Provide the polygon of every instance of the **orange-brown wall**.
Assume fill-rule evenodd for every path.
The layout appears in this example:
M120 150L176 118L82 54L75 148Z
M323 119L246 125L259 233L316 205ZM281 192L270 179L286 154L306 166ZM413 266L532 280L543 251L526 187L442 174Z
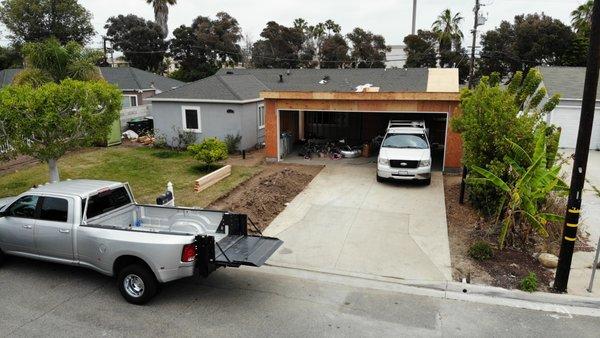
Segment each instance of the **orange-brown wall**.
M334 111L381 112L416 112L425 113L430 112L434 113L447 112L449 120L455 114L459 113L458 101L414 101L406 100L402 101L398 100L326 100L304 99L279 99L265 98L266 116L266 128L265 132L266 150L267 157L275 161L278 157L277 150L278 137L277 132L277 110L307 110ZM454 133L450 127L450 122L448 126L446 145L445 168L447 170L457 169L461 167L462 151L462 142L459 134Z

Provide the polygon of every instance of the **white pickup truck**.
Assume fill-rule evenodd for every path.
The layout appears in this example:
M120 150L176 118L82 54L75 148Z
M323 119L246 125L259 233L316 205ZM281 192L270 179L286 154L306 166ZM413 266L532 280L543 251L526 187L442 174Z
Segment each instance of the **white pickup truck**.
M0 263L5 259L5 255L13 255L59 263L87 267L109 276L116 276L121 294L129 302L136 304L145 304L156 294L159 284L195 275L206 276L219 267L261 266L283 242L274 238L247 235L247 215L200 209L143 205L136 203L128 185L116 182L87 180L73 180L50 184L34 188L16 197L0 199Z
M431 152L427 129L424 121L415 121L391 120L381 146L378 158L377 173L377 181L381 182L386 179L405 180L418 180L423 182L428 186L431 182Z

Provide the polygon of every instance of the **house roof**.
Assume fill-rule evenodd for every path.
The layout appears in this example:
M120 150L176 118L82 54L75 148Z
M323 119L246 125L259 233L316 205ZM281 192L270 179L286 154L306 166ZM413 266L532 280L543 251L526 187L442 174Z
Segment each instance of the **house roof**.
M586 67L565 67L545 66L538 68L543 76L543 82L550 96L559 93L562 99L582 99L585 79ZM600 86L597 92L598 97L600 98Z
M152 101L183 101L187 100L212 101L246 101L258 99L262 91L339 92L355 92L358 86L370 84L374 87L379 87L379 92L430 92L434 91L449 92L458 92L458 73L453 69L446 69L438 72L423 68L414 68L410 69L296 69L292 70L280 69L222 69L212 76L154 96ZM442 81L445 76L447 81Z
M183 82L131 67L120 67L116 68L106 67L100 67L101 72L106 81L118 86L122 90L138 90L151 89L152 85L161 91L167 91L185 84ZM22 69L7 69L0 71L0 88L10 84L13 80L15 75L19 73Z

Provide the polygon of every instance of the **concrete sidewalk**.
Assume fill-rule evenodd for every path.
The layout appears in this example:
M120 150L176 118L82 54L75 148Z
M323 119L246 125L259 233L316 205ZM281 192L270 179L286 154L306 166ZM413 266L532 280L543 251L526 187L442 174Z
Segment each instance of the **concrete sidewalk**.
M408 184L389 184L377 183L375 179L375 167L374 163L334 162L328 164L303 192L294 199L290 204L267 228L265 235L280 237L285 243L270 260L268 264L349 275L365 275L387 277L408 280L437 281L451 280L451 270L442 174L435 172L431 186Z
M589 244L595 248L598 244L600 236L600 197L593 187L600 190L600 152L591 150L589 154L588 164L586 174L586 181L582 198L582 214L580 220L580 233L585 233L589 234ZM593 294L587 291L592 271L591 266L594 259L595 252L588 252L578 251L574 253L569 281L568 293L573 295L597 297L600 297L600 270L597 270L594 283ZM569 184L573 161L571 159L563 169L567 177L567 184ZM571 150L562 150L563 156L571 156L574 152Z

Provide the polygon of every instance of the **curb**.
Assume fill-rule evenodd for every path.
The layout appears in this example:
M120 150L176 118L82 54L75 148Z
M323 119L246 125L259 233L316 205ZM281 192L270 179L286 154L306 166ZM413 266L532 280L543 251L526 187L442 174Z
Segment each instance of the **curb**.
M323 271L282 265L267 264L260 269L266 273L276 274L312 280L346 285L350 286L398 292L410 295L423 296L444 299L503 306L554 313L560 317L569 318L575 315L600 317L600 298L594 298L564 294L556 294L539 292L529 293L518 290L510 290L502 288L482 285L443 281L422 281L395 279L369 275L343 274L336 272Z

